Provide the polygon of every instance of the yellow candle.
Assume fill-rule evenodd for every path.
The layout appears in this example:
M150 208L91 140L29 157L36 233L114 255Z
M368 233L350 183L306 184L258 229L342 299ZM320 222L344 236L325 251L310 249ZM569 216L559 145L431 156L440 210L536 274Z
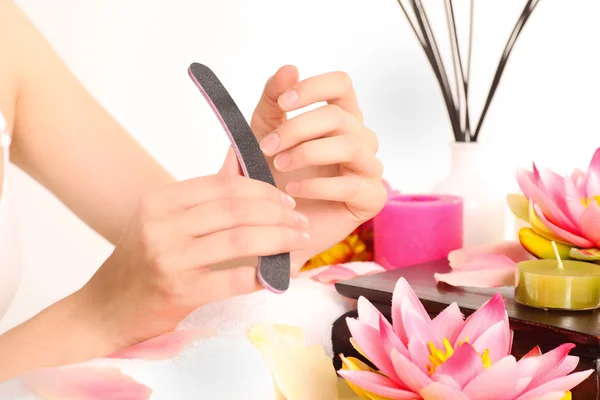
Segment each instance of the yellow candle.
M517 264L517 273L514 299L518 303L534 307L546 309L581 310L587 310L600 308L600 265L586 262L567 260L544 259L525 261Z

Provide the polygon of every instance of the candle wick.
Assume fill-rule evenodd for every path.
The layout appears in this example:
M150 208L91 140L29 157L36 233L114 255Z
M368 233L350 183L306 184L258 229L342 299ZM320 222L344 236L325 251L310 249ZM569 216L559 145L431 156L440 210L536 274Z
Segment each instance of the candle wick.
M564 266L560 257L555 241L551 241L552 245L558 264L559 269L564 269Z

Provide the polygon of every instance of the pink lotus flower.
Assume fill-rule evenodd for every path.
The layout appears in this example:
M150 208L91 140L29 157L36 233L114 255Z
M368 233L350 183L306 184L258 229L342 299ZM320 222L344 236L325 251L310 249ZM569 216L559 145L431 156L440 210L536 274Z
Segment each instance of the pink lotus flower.
M567 354L575 346L567 343L543 355L537 346L527 355L518 361L510 354L513 334L509 327L508 318L503 298L497 293L465 321L457 305L453 303L432 320L414 292L405 279L401 278L395 288L392 301L392 324L364 297L358 300L358 319L348 318L347 323L352 336L351 341L357 350L377 367L378 372L355 358L341 356L344 368L338 372L362 399L374 399L477 400L490 399L499 400L570 399L570 390L588 377L592 370L570 374L578 364L578 358Z
M586 172L576 170L569 176L564 177L550 170L533 165L533 171L518 169L517 180L524 196L513 195L509 200L509 205L516 216L531 223L531 232L523 231L519 238L525 248L539 258L555 258L551 248L551 240L561 244L561 257L585 260L600 260L600 147L595 153Z

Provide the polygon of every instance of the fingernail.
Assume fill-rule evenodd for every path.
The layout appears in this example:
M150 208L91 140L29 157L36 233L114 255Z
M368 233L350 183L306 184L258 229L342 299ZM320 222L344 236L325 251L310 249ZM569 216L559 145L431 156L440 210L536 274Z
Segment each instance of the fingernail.
M290 90L285 92L279 97L278 102L281 107L286 110L289 110L294 108L299 98L297 92L293 90Z
M301 187L300 182L289 182L286 186L286 191L290 194L296 194L300 192Z
M278 134L274 132L273 132L269 134L260 142L260 147L263 152L267 154L271 154L275 152L279 146L280 142L280 139Z
M291 196L287 194L282 192L281 195L282 202L287 205L291 208L295 208L296 204L296 202Z
M304 215L298 212L294 212L294 217L298 226L302 228L308 226L308 218Z
M310 235L306 232L300 232L298 235L298 242L301 244L307 244L310 240Z
M291 161L291 156L289 152L284 153L280 154L274 159L274 164L277 169L281 170L285 168L290 165Z

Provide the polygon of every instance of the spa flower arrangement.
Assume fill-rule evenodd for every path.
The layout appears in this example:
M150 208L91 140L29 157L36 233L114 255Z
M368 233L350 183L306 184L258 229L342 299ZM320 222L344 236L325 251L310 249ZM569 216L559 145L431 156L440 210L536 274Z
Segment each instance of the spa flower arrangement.
M432 320L407 281L402 278L397 283L392 296L392 324L365 298L358 299L358 319L348 318L347 323L352 336L351 341L357 351L374 365L375 369L356 358L342 356L343 368L338 372L361 399L372 400L390 399L461 400L494 399L498 400L571 399L570 390L587 378L594 371L590 370L573 373L580 359L568 354L574 344L564 344L544 354L536 347L518 361L511 354L513 334L509 327L508 318L503 298L497 293L478 310L465 320L456 304L452 304Z
M522 228L519 233L519 241L525 249L537 258L546 259L556 259L550 242L555 241L561 258L597 262L600 258L600 149L597 149L586 171L575 170L568 176L562 176L551 170L533 165L532 172L521 168L517 173L517 180L524 195L509 195L508 200L509 206L516 217L529 222L530 227Z

